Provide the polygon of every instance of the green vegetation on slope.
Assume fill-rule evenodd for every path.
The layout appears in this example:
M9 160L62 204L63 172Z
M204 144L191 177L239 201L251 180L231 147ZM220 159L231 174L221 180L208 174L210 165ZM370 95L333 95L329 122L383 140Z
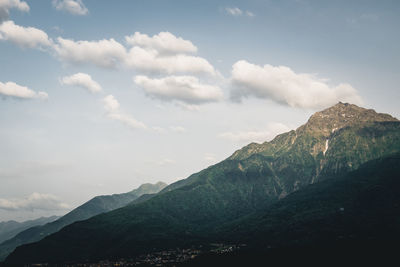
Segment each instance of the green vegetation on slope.
M31 227L41 225L54 221L60 217L56 216L52 216L50 217L42 217L34 220L30 220L22 222L11 221L1 222L0 223L0 243L11 238L20 232L25 230Z
M149 194L156 193L163 189L166 185L165 183L159 182L155 184L144 184L137 188L127 193L102 196L97 196L55 221L41 226L32 227L21 232L14 237L0 244L0 261L5 259L6 256L14 250L17 246L38 241L49 235L58 231L65 226L77 221L85 220L93 216L119 208L120 208L130 203L145 194Z
M208 254L186 263L181 266L249 266L264 265L291 266L295 265L320 266L359 266L365 264L373 266L385 266L393 264L393 260L398 262L398 241L400 237L400 152L390 156L365 163L357 170L305 187L263 210L230 223L221 226L211 241L232 244L248 244L241 251L222 255Z

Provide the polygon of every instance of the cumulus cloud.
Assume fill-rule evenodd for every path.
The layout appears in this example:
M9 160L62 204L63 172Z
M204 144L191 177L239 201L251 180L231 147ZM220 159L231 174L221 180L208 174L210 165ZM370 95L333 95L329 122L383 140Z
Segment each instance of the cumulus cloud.
M125 37L127 44L134 46L139 46L148 49L154 49L162 54L166 54L173 53L171 54L186 53L193 53L197 52L197 48L190 40L185 40L181 37L177 37L169 32L161 32L158 34L151 37L146 34L143 34L139 32L135 32L134 35Z
M62 202L55 196L50 194L43 194L34 192L29 196L25 198L21 199L0 199L0 209L8 210L12 211L21 210L28 210L32 211L37 210L65 210L70 208L69 205Z
M121 112L120 107L120 105L117 99L112 95L107 95L103 100L104 107L107 113L107 117L113 120L119 121L121 122L129 127L137 129L146 129L147 127L144 123L137 120L131 116L127 114Z
M234 16L244 16L252 17L256 16L250 11L244 11L237 7L226 7L225 10L227 13L228 14Z
M0 0L0 23L3 21L8 20L9 16L10 9L16 9L23 12L29 12L30 9L28 4L24 1L16 0Z
M88 10L85 6L81 0L53 0L52 5L58 10L62 10L74 15L84 15L88 14Z
M227 7L226 9L225 7L226 12L231 15L235 16L239 16L243 14L243 11L237 7Z
M126 56L126 51L124 47L119 43L113 39L105 39L97 41L75 41L68 39L64 39L60 37L57 39L57 43L54 47L54 49L59 58L62 60L74 63L91 63L98 66L110 68L115 67L120 63L124 61Z
M134 35L125 37L127 44L132 46L127 54L127 57L125 62L128 67L141 71L172 74L175 73L206 73L214 75L217 74L213 66L205 59L201 57L190 55L188 53L197 53L197 47L190 41L176 36L169 32L161 32L158 34L151 37L136 31Z
M282 104L294 107L313 109L318 109L332 105L340 101L358 104L362 104L362 100L357 91L350 84L340 84L337 86L331 86L324 80L318 78L310 74L300 74L296 73L288 67L282 66L276 67L268 64L260 66L242 60L237 62L233 65L231 78L234 88L231 93L231 99L235 101L239 101L243 98L251 96L263 99L269 99Z
M79 87L86 89L92 93L96 93L101 91L102 89L100 85L95 81L93 80L91 76L85 73L77 73L70 76L67 76L60 79L60 83L64 85L78 86Z
M33 27L25 27L17 25L12 21L4 21L0 26L0 40L7 40L18 45L19 46L25 48L43 48L52 46L52 42L44 31Z
M8 82L4 83L0 82L0 95L2 95L8 97L13 97L23 99L30 99L35 98L42 99L46 99L48 98L48 94L44 92L36 92L32 90L27 87L19 85L13 82Z
M290 129L289 127L281 123L269 123L265 129L261 130L246 131L230 132L226 132L219 134L219 137L229 140L236 143L242 144L246 144L252 142L256 142L260 143L271 140L278 134L289 131Z
M127 66L141 71L152 72L165 73L169 74L176 73L206 73L215 75L216 73L214 67L205 59L201 57L182 54L165 55L161 55L157 50L153 49L147 49L137 46L133 46L129 51L127 56L126 61Z
M134 78L134 83L143 88L146 94L151 97L166 101L178 101L189 104L200 104L210 102L215 102L221 100L223 97L222 91L219 87L200 83L198 78L191 76L170 76L158 79L153 79L143 75L139 75Z

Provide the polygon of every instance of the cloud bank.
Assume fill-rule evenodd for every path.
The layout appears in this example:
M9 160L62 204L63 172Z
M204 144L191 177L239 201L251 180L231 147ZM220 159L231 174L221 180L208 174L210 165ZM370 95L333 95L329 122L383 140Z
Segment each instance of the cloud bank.
M340 84L337 86L331 86L327 84L325 80L319 79L313 75L309 74L297 74L288 67L282 66L275 67L267 64L263 66L252 64L244 60L236 62L233 66L231 79L234 87L231 93L231 99L237 101L250 96L263 99L269 99L276 102L293 107L311 109L323 108L337 103L338 101L349 102L356 104L362 104L362 100L357 91L350 84Z

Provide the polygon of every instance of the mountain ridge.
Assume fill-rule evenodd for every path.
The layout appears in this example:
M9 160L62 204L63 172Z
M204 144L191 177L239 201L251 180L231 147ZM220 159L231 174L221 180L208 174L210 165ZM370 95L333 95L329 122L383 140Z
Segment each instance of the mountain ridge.
M0 243L11 238L20 232L34 226L46 224L46 223L54 221L59 218L61 217L59 216L51 216L49 217L41 217L36 219L19 222L12 220L8 221L0 222Z
M298 128L299 132L293 131L279 135L271 141L256 145L249 145L237 151L229 158L192 175L165 188L159 193L142 202L134 204L75 223L44 239L40 242L19 247L6 259L12 262L20 258L28 262L49 262L78 261L131 256L152 249L188 245L205 240L215 232L219 225L226 223L236 218L262 210L290 194L311 184L330 179L356 169L365 162L389 155L400 151L400 122L389 115L376 113L348 104L339 103L337 107L328 111L344 108L353 110L358 115L347 118L336 111L335 118L343 121L341 129L331 131L336 127L335 122L329 122L331 140L328 149L324 152L327 135L325 128L320 131L308 131L307 126L319 128L313 119L304 125ZM356 119L363 114L368 114L364 119Z
M137 188L126 193L96 196L55 221L44 225L29 228L19 233L11 239L7 240L0 244L0 261L13 251L17 246L38 241L51 234L60 230L65 226L75 222L87 219L93 216L125 206L145 194L154 193L158 192L166 186L168 185L162 182L158 182L154 184L146 183L141 185Z

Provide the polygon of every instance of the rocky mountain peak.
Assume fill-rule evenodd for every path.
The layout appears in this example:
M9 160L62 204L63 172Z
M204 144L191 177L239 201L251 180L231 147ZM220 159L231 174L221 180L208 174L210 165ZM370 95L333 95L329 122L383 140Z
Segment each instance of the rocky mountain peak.
M306 124L300 127L297 131L301 132L306 131L319 132L324 135L328 136L337 130L347 126L361 123L370 122L397 121L397 119L388 114L378 113L371 109L366 109L353 104L339 102L335 105L319 112L314 113L310 118Z

